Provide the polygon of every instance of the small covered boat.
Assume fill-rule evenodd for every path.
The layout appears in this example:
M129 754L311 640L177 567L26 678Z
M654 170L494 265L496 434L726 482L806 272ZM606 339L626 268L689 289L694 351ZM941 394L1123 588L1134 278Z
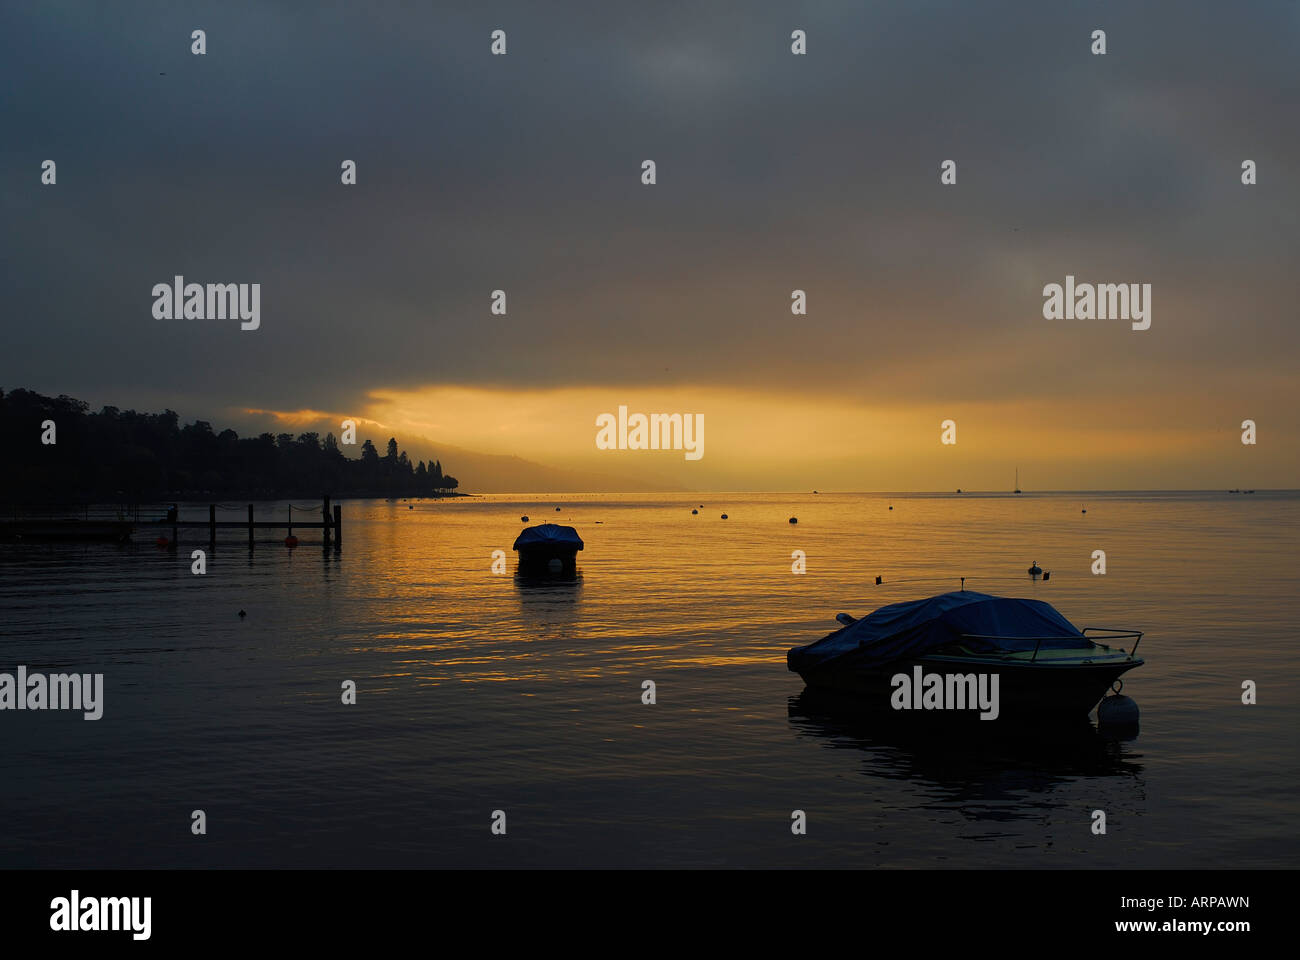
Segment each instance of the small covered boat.
M975 692L974 682L987 678L999 701L993 716L1087 715L1122 674L1144 662L1135 655L1142 632L1104 628L1077 628L1049 604L1038 600L998 597L971 591L957 591L919 600L888 605L859 620L842 613L837 619L845 626L818 641L788 650L787 664L809 687L849 694L864 708L930 709L952 692L961 693L967 701ZM1131 651L1110 644L1132 639Z
M553 561L558 561L563 567L572 568L576 563L576 553L584 549L584 544L574 527L547 523L527 528L514 540L513 549L518 552L520 567L546 567Z

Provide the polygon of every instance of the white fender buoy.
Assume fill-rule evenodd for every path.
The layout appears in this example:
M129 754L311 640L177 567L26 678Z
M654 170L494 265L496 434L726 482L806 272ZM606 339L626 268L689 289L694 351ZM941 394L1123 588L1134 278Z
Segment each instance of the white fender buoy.
M1099 726L1116 727L1136 727L1139 722L1139 709L1137 704L1132 698L1119 694L1114 694L1103 698L1097 707L1097 718Z

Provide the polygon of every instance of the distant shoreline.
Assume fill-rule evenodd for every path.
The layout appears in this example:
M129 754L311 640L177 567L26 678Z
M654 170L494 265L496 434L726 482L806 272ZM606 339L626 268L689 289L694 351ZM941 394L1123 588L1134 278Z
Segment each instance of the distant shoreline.
M172 504L235 504L241 507L247 504L295 502L310 502L318 506L322 501L321 493L220 493L189 491L176 491L145 499L107 498L98 496L56 500L17 500L0 503L0 517L7 510L27 508L46 508L65 509L91 507L151 507ZM477 498L477 494L457 492L421 495L396 496L387 493L365 492L329 493L331 503L341 503L351 500L390 500L395 502L463 498Z

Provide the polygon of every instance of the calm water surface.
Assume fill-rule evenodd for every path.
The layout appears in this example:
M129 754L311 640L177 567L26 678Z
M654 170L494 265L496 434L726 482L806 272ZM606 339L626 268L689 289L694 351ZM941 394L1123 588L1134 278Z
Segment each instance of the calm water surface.
M594 865L693 865L907 867L1294 867L1300 862L1297 656L1300 496L1258 493L965 496L797 495L494 496L451 501L346 502L341 554L306 541L292 552L270 538L250 553L236 534L209 555L207 576L191 575L189 550L207 545L197 530L173 553L141 534L133 545L0 545L0 668L104 672L106 711L97 723L66 712L0 713L0 867ZM934 736L826 712L785 668L785 650L831 632L835 615L954 589L963 573L974 590L1048 600L1076 624L1141 628L1146 665L1129 674L1125 691L1142 707L1141 735L1123 743L1099 737L1091 724L1014 736L985 733ZM523 515L576 526L586 541L575 579L519 580L510 548ZM1259 683L1259 705L1240 705L1242 680ZM208 835L190 835L191 810L207 811ZM488 831L494 809L507 811L507 837ZM1108 835L1091 835L1091 811L1107 811ZM793 809L807 812L807 836L790 834ZM1053 576L1033 584L1023 573L1035 559ZM340 704L340 684L356 681L358 704ZM494 549L510 555L507 575L491 573ZM806 551L807 574L791 574L791 551ZM1089 573L1096 549L1107 551L1107 575ZM641 703L642 681L657 683L657 704ZM263 516L284 516L284 505L262 504Z

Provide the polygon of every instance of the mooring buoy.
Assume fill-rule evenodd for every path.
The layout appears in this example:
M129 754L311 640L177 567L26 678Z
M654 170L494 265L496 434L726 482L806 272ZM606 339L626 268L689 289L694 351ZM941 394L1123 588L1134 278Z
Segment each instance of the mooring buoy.
M1139 722L1140 712L1137 703L1130 697L1120 694L1112 694L1103 698L1098 705L1097 710L1098 722L1110 725L1131 725Z

